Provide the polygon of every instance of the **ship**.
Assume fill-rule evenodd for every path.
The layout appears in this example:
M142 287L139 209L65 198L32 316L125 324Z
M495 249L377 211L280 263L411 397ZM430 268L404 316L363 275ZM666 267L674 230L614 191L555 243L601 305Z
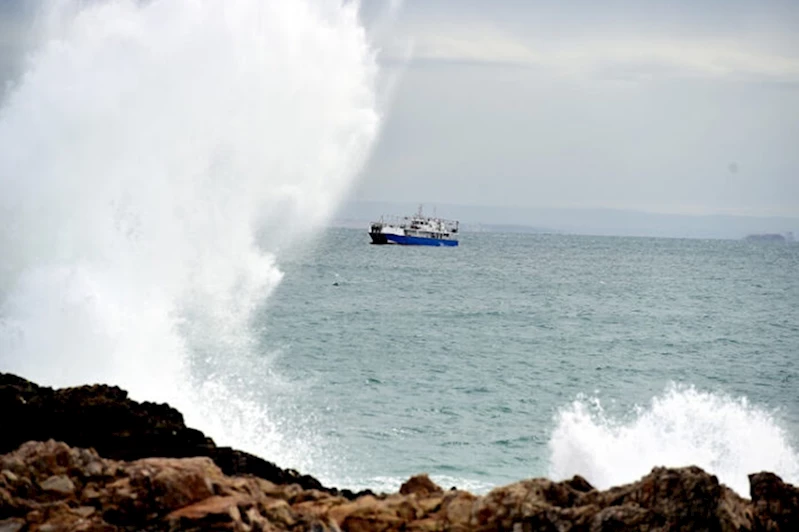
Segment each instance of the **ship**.
M369 233L372 244L386 244L436 246L458 246L459 222L423 215L421 206L414 216L396 217L382 217L377 221L370 224Z

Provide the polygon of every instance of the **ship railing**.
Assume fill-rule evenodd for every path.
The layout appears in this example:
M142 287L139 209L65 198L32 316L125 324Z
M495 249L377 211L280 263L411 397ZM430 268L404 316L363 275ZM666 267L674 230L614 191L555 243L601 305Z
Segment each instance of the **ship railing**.
M415 223L425 225L431 224L436 227L446 232L458 232L459 225L458 221L440 218L415 215L410 216L382 215L376 223L385 225L410 226Z
M403 224L410 223L412 217L404 216L406 217L401 216L389 215L382 215L376 223L379 223L385 225L399 225Z

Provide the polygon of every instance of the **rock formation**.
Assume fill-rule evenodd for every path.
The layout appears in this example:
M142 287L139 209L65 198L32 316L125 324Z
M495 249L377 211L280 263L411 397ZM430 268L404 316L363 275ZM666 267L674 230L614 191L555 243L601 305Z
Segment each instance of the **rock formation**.
M184 426L180 414L167 406L131 402L120 389L97 386L53 391L7 375L0 377L0 532L148 530L317 531L406 531L466 530L551 531L655 530L760 531L799 530L799 490L770 472L751 474L751 500L742 498L700 468L657 468L637 482L599 492L580 476L561 482L533 478L497 488L482 496L455 489L445 491L424 475L411 478L394 494L351 493L317 486L305 476L243 453L241 462L220 457L240 456L231 448L220 454L211 440ZM47 437L56 433L71 437L70 445ZM71 410L77 405L97 411L92 414Z
M102 457L123 460L132 460L148 457L165 457L174 458L207 456L227 475L251 474L278 484L294 483L306 489L317 489L338 492L325 487L315 478L290 469L282 469L272 463L248 453L225 447L219 447L200 431L186 427L181 413L168 405L147 402L139 403L128 398L127 392L117 387L100 385L58 389L42 387L14 375L0 373L0 410L3 424L14 430L0 430L0 454L9 452L24 442L54 439L75 447L94 448ZM346 490L343 495L350 497L358 496Z

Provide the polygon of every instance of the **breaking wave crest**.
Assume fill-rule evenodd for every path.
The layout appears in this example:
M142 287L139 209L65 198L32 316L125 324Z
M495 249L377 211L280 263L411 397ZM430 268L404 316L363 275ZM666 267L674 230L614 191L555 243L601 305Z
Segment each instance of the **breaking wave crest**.
M637 480L657 466L678 467L696 465L715 475L724 483L743 496L749 495L748 474L765 470L774 472L793 484L799 482L799 455L774 413L752 404L746 399L700 391L694 388L672 385L662 394L653 398L648 405L636 408L626 416L614 417L607 414L598 398L580 397L557 414L556 425L550 440L550 477L564 479L576 474L582 475L598 488L605 488Z

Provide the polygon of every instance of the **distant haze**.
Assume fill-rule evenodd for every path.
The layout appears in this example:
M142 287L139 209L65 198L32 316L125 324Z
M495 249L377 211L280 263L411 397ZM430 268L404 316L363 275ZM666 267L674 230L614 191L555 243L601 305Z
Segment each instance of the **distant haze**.
M377 24L383 66L396 74L386 125L373 157L353 195L354 200L509 207L613 209L696 215L799 216L799 2L788 0L637 2L632 0L556 2L485 2L445 0L434 2L408 0L402 4L391 24ZM518 218L512 208L503 221Z

